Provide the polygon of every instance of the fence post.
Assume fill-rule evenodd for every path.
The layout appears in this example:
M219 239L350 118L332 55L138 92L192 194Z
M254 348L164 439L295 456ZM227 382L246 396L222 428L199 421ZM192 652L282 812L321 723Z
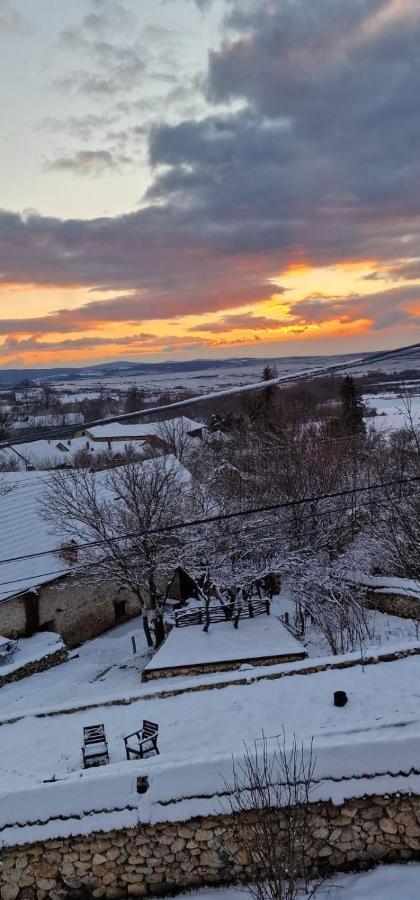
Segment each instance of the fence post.
M286 611L284 615L284 620L286 625L289 625L289 612Z
M249 616L251 619L254 615L254 611L253 607L252 600L249 600L248 606L249 608Z
M269 615L270 615L270 602L267 598L265 602L266 608L266 614Z

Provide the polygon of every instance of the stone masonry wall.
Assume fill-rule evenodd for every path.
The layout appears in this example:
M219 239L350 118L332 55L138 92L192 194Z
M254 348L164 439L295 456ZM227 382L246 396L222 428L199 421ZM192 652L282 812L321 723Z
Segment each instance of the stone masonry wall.
M166 823L154 825L141 825L133 829L55 840L2 850L0 871L0 900L58 900L74 897L114 899L165 894L199 886L237 882L249 878L248 864L243 848L233 843L231 816L194 818L186 823ZM420 857L420 796L395 795L386 797L376 796L351 800L337 807L328 802L311 805L308 833L307 855L312 864L314 873L327 874L334 871L362 869L379 862L415 859ZM245 815L241 823L245 829L249 816Z
M68 657L68 652L66 648L62 648L40 659L32 661L2 676L0 668L0 688L9 683L20 680L36 673L42 672L66 661Z
M371 590L367 590L367 602L370 608L376 609L381 612L405 618L420 619L420 601L412 597L379 591Z
M246 663L255 666L267 667L289 662L296 662L304 660L307 652L303 651L302 653L298 653L265 657L249 658L241 660L229 661L223 661L212 663L203 663L181 666L176 666L164 668L144 668L141 674L141 680L145 682L155 679L170 678L177 676L189 676L238 670Z

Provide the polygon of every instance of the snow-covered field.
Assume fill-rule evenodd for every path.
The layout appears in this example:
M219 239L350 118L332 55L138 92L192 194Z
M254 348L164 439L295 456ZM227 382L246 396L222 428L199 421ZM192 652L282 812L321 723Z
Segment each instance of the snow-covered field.
M373 425L376 430L386 434L404 427L406 420L407 413L404 398L395 393L386 393L382 394L364 394L363 399L369 409L376 409L377 415L367 418L367 425ZM411 397L411 413L414 424L418 427L420 423L420 395L414 393Z

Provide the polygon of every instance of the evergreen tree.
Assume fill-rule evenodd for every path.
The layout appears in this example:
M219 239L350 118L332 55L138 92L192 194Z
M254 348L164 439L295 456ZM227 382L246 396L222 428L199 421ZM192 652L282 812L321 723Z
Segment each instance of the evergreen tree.
M364 435L366 431L363 414L364 414L364 407L358 390L352 377L348 375L343 380L340 392L342 406L341 415L341 427L344 433L350 436L359 435Z

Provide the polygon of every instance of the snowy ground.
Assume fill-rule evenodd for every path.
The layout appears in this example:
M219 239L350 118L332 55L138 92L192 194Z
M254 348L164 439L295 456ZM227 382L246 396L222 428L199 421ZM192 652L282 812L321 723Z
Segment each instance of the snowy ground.
M122 818L114 821L115 812L109 812L106 827L119 827L145 820L142 815L160 822L162 814L161 798L191 796L182 810L178 799L164 817L201 814L197 799L205 788L209 797L220 788L222 773L229 775L232 753L242 754L244 742L251 743L263 733L270 739L284 732L306 742L315 737L321 779L350 777L368 773L400 773L418 766L418 746L420 739L420 656L394 662L267 680L268 670L257 666L243 674L250 683L159 698L158 691L202 687L215 681L234 680L238 672L174 678L142 684L139 673L151 655L145 646L139 620L132 620L81 646L65 664L0 689L1 712L0 803L6 822L31 820L31 811L41 803L45 816L62 813L62 804L68 804L70 815L103 807L105 796L110 810L116 806L134 811L121 813ZM125 761L123 736L141 727L144 717L159 724L160 757L138 763ZM109 742L110 766L87 773L82 771L81 748L83 726L103 722ZM415 623L372 612L376 642L397 647L417 638ZM145 765L152 778L150 791L137 809L136 776ZM401 784L379 777L378 790L418 789L416 778L403 776ZM329 656L316 628L308 632L307 643L310 656ZM67 827L70 834L105 826L102 818L99 824L54 821L57 834ZM5 840L12 843L43 837L30 826L27 838L22 829L13 829ZM372 792L372 782L344 782L345 796L355 796L354 791ZM271 621L291 604L286 584L281 598L273 602ZM334 690L346 690L350 703L338 711L331 702ZM270 667L277 670L311 665L310 661ZM234 641L238 633L226 622L226 633ZM136 635L138 655L132 656L131 637ZM184 628L184 640L194 639L193 629ZM59 785L42 784L55 776ZM96 708L76 710L94 703Z
M394 393L385 393L381 394L364 394L363 399L369 409L376 409L377 415L366 418L367 425L373 425L377 431L384 433L388 433L404 427L405 423L404 412L404 402L403 398ZM411 411L415 425L420 426L420 395L411 395Z
M419 900L420 894L420 864L382 866L366 873L352 875L338 876L328 880L321 888L317 896L322 900L398 900ZM209 889L193 892L180 896L178 900L250 900L251 895L245 889L235 888L225 888L223 889ZM305 900L305 895L301 894L301 900Z
M403 644L408 641L417 641L420 637L420 622L386 614L373 610L366 610L366 617L370 634L363 644L363 650L371 647L381 647L390 644L394 645ZM308 620L303 645L309 657L322 657L331 653L327 640L315 625L311 625ZM272 606L273 614L282 616L285 612L289 613L291 623L293 623L294 605L288 585L285 581L280 597L274 599ZM392 580L395 584L397 580Z
M173 628L163 645L146 667L148 671L183 666L236 660L237 662L281 656L291 656L304 653L305 649L273 615L265 615L249 619L241 619L238 629L234 629L233 622L222 622L210 626L208 633L203 632L203 626L197 625L180 628Z
M314 738L333 755L327 764L345 768L345 774L353 775L360 770L387 771L397 758L392 742L405 739L409 748L398 763L402 766L413 764L411 741L419 742L420 734L420 657L416 656L395 662L337 670L237 686L230 685L222 690L205 690L164 698L151 695L147 702L143 698L126 705L101 706L97 709L38 718L30 715L1 727L2 751L0 766L0 784L17 790L55 776L61 777L81 769L80 749L83 726L103 722L108 738L111 763L121 763L125 759L123 736L139 728L144 717L159 723L159 743L162 763L174 763L242 751L244 742L252 742L264 732L268 738L281 734L282 729L304 741ZM343 744L357 746L357 753L349 752L347 760L334 760L333 748ZM333 704L334 690L345 690L349 698L348 706L338 711Z
M48 707L76 706L99 701L110 694L120 696L124 696L139 693L140 683L139 672L150 656L150 652L146 646L140 620L133 619L116 627L97 638L87 642L75 651L70 651L69 660L58 667L2 687L0 697L2 718L6 712L13 714ZM51 639L51 633L32 637L28 642L40 639ZM131 641L132 634L136 638L137 654L133 655ZM5 667L0 667L0 674L5 673ZM21 655L19 651L14 660L15 663Z

